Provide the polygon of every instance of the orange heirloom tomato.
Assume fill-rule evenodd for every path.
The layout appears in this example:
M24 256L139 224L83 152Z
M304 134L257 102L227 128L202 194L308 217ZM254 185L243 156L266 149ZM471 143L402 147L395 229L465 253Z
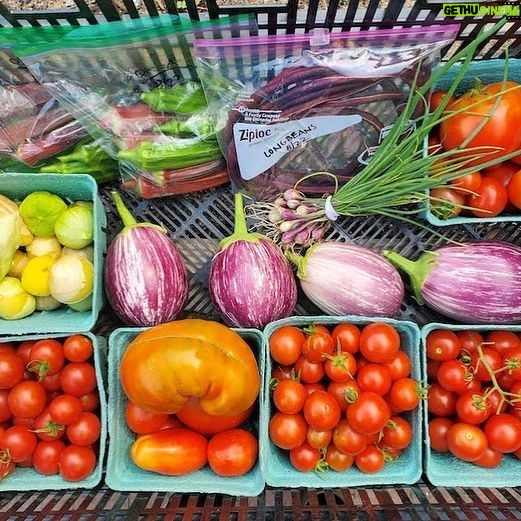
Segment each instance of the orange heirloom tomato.
M218 416L239 414L249 408L255 401L259 393L260 377L256 359L249 345L233 330L218 322L199 319L185 319L157 325L140 333L128 346L122 357L120 365L120 378L123 389L130 401L148 411L171 414L180 411L192 396L198 398L202 409L209 414Z
M140 468L161 474L174 476L186 474L200 470L207 462L207 451L208 441L203 435L191 430L182 428L171 428L138 437L131 446L130 453L132 461Z

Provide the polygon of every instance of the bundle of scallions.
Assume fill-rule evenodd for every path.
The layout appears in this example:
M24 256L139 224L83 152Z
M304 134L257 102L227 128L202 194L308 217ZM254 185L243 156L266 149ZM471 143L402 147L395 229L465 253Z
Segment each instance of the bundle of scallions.
M419 88L412 88L404 109L366 166L332 194L321 197L308 197L295 188L287 190L272 202L258 201L248 205L248 213L265 234L284 247L302 246L306 247L324 238L326 231L334 220L341 216L356 217L374 215L382 215L410 223L418 223L410 217L421 210L419 203L424 203L430 198L429 190L445 185L454 179L474 171L477 161L483 169L517 154L497 158L497 148L489 147L461 148L449 151L436 150L426 153L424 144L431 131L445 118L455 115L454 110L448 115L444 111L451 96L455 93L478 49L508 22L504 18L488 29L482 29L475 39L434 70L429 79ZM462 63L441 104L432 112L428 110L428 95L439 80L455 63ZM413 120L413 115L423 106L423 115ZM496 97L496 106L505 91L491 97ZM475 133L487 122L485 117L481 126L476 129ZM508 67L505 59L505 81ZM411 123L416 130L410 133ZM495 158L487 161L487 154ZM316 172L326 176L328 172ZM472 109L471 105L464 110Z

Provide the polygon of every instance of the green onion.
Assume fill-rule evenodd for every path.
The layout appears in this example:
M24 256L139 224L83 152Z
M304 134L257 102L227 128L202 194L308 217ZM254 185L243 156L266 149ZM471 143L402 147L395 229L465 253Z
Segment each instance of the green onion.
M258 220L268 236L285 246L301 245L308 246L321 239L333 220L340 216L355 217L373 215L382 215L410 223L419 224L409 216L420 211L420 206L411 209L411 203L422 203L430 199L429 190L445 185L453 179L474 172L476 159L480 161L481 169L515 156L517 152L498 158L487 160L487 156L497 151L495 147L460 148L435 154L426 152L425 144L431 130L445 119L482 102L478 102L458 111L443 114L450 99L465 76L479 46L497 32L508 22L504 18L487 30L482 30L475 39L438 67L424 84L417 88L414 81L404 109L366 166L330 196L318 198L306 197L295 189L288 189L272 203L260 202L250 205L249 212ZM427 96L441 77L457 62L461 62L461 66L438 107L432 113L428 109ZM489 97L496 98L496 105L507 90ZM413 120L413 116L421 108L425 108L423 115ZM310 175L332 175L326 171ZM414 132L408 132L412 122L415 127Z

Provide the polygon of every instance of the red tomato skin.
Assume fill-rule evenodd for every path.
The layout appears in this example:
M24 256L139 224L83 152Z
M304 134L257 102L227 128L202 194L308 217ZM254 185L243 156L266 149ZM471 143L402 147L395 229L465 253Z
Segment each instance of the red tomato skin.
M278 382L273 390L272 397L275 407L280 411L287 414L296 414L302 410L308 394L304 385L297 380L286 379Z
M430 443L430 448L435 451L444 453L449 451L447 440L447 433L454 423L452 419L445 417L435 417L429 421L428 428Z
M38 441L36 434L31 431L27 426L21 425L14 425L0 432L0 448L9 450L10 458L17 463L19 463L31 457L37 445Z
M86 362L93 356L93 347L92 340L85 335L77 334L79 335L72 335L66 338L63 343L63 349L65 358L70 362Z
M295 370L297 375L300 375L300 381L303 383L319 383L325 375L324 363L322 362L317 363L308 361L304 356L300 356L295 363Z
M468 204L471 208L471 212L475 217L484 218L496 217L504 211L508 202L508 192L506 187L498 180L492 177L484 177L478 189L468 197Z
M87 362L72 362L65 365L60 374L60 384L64 393L79 397L92 392L97 388L97 385L95 369L93 365Z
M440 362L457 358L461 351L461 344L460 340L455 332L447 329L436 329L428 333L425 341L426 347L426 354L428 359Z
M269 348L272 358L281 365L293 365L302 353L302 346L305 340L305 335L298 327L289 325L278 328L271 336L269 340Z
M402 450L409 446L413 438L413 430L411 424L404 418L400 416L393 416L382 430L382 436L380 442L383 446L388 446L392 448Z
M91 412L86 412L84 411L77 420L66 427L66 435L70 442L73 444L81 446L89 446L95 443L99 438L101 434L101 420L97 415Z
M61 477L67 481L76 482L81 481L93 473L96 467L97 461L97 457L95 452L91 447L81 446L77 446L72 444L66 446L61 453L59 465L59 472Z
M488 442L484 432L477 426L468 424L461 422L457 422L447 431L447 444L450 452L455 456L465 461L471 462L483 457L488 446Z
M313 332L307 336L302 346L302 354L308 361L316 363L325 362L325 355L332 355L335 347L333 339L329 332L325 333L326 332Z
M338 403L334 397L326 391L316 390L307 397L303 409L303 415L308 424L316 429L321 431L332 430L336 425L340 419L341 415L341 409Z
M0 390L10 389L20 382L21 382L24 376L25 368L23 360L14 353L9 351L4 353L0 356Z
M336 347L339 344L341 351L350 353L351 354L355 354L359 351L360 329L356 324L346 322L338 324L334 327L331 333Z
M33 454L32 461L33 468L39 473L45 475L54 475L59 473L59 464L62 453L66 446L66 444L61 440L43 441L42 439L38 444Z
M320 450L312 447L309 443L306 442L290 450L289 455L290 461L294 468L302 472L311 472L315 470L322 457Z
M308 424L304 418L303 414L299 413L290 415L279 412L275 412L270 420L269 427L269 435L272 442L278 447L286 450L290 450L302 444L306 439Z
M377 363L368 363L359 369L356 378L359 386L362 392L367 391L373 391L382 396L388 393L392 385L392 378L391 374L384 365Z
M430 386L428 390L427 399L429 414L433 414L437 416L449 416L455 413L456 409L456 402L457 396L452 392L447 390L438 383L434 381Z
M7 399L9 408L15 417L22 418L34 418L42 412L46 404L46 390L40 383L30 380L23 380L17 384L11 389Z
M358 469L362 472L371 474L376 473L383 469L385 465L385 460L381 450L374 445L370 445L360 453L355 456L355 464Z
M397 380L393 383L389 392L389 402L393 411L398 412L410 411L418 407L420 402L420 397L419 384L413 377L405 377Z
M382 364L389 370L393 381L403 378L407 377L411 374L412 366L411 358L409 356L405 351L399 350L394 358L387 362Z
M137 434L148 434L157 431L166 423L168 416L166 413L156 413L147 411L139 406L130 401L128 401L125 408L125 418L127 427L133 432Z
M489 447L503 453L511 453L516 451L521 448L521 421L508 413L500 413L502 414L492 415L486 422L483 429L488 441Z
M340 451L334 444L329 444L327 447L325 456L324 457L325 462L327 463L329 468L337 472L343 472L349 469L353 465L354 461L354 456L345 454Z
M382 396L370 391L366 391L361 393L357 400L347 408L346 415L348 421L354 429L364 434L370 435L379 432L385 425L391 416L391 410L389 406Z
M362 328L360 339L360 354L369 361L380 363L390 361L396 354L400 348L401 344L400 336L396 328L390 324L382 322L371 322Z
M359 432L352 428L347 419L341 419L333 431L332 441L339 451L345 454L354 456L364 450L370 442L370 436Z
M215 434L209 439L207 450L208 464L217 475L225 477L231 477L244 475L252 469L257 459L258 451L258 445L257 438L251 433L244 429L232 429Z
M36 373L39 380L44 376L52 376L57 374L61 370L65 362L62 343L55 339L41 339L34 343L29 354L28 369Z

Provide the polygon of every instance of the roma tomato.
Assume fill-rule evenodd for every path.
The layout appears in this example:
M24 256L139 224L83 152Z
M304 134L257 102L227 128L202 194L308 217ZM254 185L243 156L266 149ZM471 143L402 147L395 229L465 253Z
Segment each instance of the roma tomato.
M128 401L125 408L125 417L128 428L133 432L137 434L148 434L159 430L166 422L169 416L164 413L156 413L147 411L130 401ZM81 403L78 398L78 401L81 407Z
M303 409L303 415L308 424L318 430L325 431L333 429L341 418L341 409L338 403L334 397L326 391L316 390L307 397Z
M478 426L469 424L462 422L456 422L448 431L446 435L447 443L450 452L455 456L465 461L472 462L484 456L488 446L488 442L484 432Z
M361 355L371 362L381 363L390 361L396 354L400 348L401 344L400 336L396 328L390 324L382 322L373 322L364 326L361 332L360 341L360 351Z
M322 460L322 454L320 450L312 447L309 443L305 442L303 444L290 450L289 455L290 461L294 467L301 472L308 472L320 470L320 463Z
M217 475L226 477L239 476L244 475L252 469L257 459L258 451L258 443L256 437L248 431L243 429L232 429L215 434L209 441L207 449L208 464Z
M361 393L356 401L347 408L346 416L351 426L360 433L370 435L377 433L383 428L391 416L391 409L383 397L376 393L371 391L367 391Z
M521 120L521 91L516 82L497 82L471 89L447 106L447 112L463 110L463 112L452 115L440 123L440 135L441 143L445 150L455 149L463 145L467 148L483 146L488 147L498 147L502 150L492 152L483 159L472 162L475 164L496 158L518 149L521 144L521 128L518 124ZM505 92L499 97L490 97L501 92Z
M302 413L292 414L287 414L279 412L275 412L271 418L269 424L269 435L272 442L278 447L286 450L290 450L302 444L306 439L308 425Z
M131 446L130 453L132 461L140 468L161 474L174 476L186 474L199 470L207 463L207 450L208 442L203 435L189 429L176 428L172 429L165 429L138 437Z
M211 435L238 427L244 423L252 414L255 408L255 403L244 411L231 415L212 415L203 410L198 399L192 397L177 414L178 419L184 424L197 432L206 435Z
M297 380L287 379L278 382L273 389L272 396L273 402L276 408L280 411L287 414L296 414L302 410L308 394L304 385Z
M278 328L271 336L269 340L269 350L272 358L281 365L293 365L302 353L302 346L305 340L305 335L298 327L289 325Z
M71 444L68 445L62 450L59 463L59 473L62 478L68 481L75 482L82 481L94 471L97 463L97 457L95 452L91 447L83 446L78 446Z
M478 189L468 197L468 206L471 207L471 212L475 217L484 218L497 216L505 210L508 202L508 195L507 188L499 181L492 177L484 177Z

